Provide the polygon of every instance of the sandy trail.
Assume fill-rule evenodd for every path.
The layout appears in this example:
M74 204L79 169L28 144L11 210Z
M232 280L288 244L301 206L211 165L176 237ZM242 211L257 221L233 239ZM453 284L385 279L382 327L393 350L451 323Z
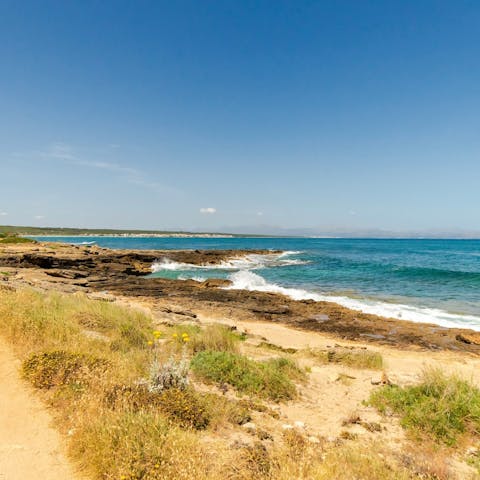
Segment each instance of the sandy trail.
M60 435L51 427L52 419L45 407L19 376L19 369L20 363L14 356L11 350L1 338L0 341L0 480L80 480L66 458Z

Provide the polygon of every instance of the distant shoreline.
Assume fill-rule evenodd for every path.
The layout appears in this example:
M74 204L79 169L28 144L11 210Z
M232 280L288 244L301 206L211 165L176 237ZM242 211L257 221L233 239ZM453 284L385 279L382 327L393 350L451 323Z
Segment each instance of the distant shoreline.
M238 238L238 236L229 234L200 234L188 233L184 234L180 233L158 234L144 234L122 233L114 234L86 233L81 234L26 234L20 236L31 238L60 238L83 237L91 238L91 237L114 238L191 238Z

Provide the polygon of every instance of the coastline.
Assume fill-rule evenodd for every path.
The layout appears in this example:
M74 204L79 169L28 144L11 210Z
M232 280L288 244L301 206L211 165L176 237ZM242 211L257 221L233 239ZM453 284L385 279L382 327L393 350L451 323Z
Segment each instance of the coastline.
M480 354L480 335L472 330L461 328L447 328L432 324L395 319L364 313L327 301L295 300L280 293L232 289L229 280L210 279L200 282L192 280L175 280L149 277L152 264L160 259L191 264L212 266L253 253L264 255L280 253L262 250L170 250L166 251L130 250L114 250L93 246L89 247L56 243L37 243L29 245L5 246L0 251L0 266L6 275L0 276L2 286L31 286L45 290L58 290L72 293L79 291L92 294L135 299L150 305L153 310L159 310L196 311L215 316L221 315L228 319L266 321L288 325L302 330L326 333L340 339L419 349L462 351Z

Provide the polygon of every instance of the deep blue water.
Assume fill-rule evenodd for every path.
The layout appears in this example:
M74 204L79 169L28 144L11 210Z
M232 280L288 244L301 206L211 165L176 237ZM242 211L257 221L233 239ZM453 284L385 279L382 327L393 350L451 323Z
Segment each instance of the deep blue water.
M154 275L172 278L195 278L199 280L209 277L232 278L236 287L241 288L282 292L297 298L329 299L349 307L373 313L417 321L432 322L447 326L463 326L480 330L480 240L323 239L301 238L134 238L112 237L42 237L46 240L80 243L86 241L95 241L98 245L111 248L156 249L246 249L251 248L272 249L294 252L272 259L254 257L244 261L227 264L222 268L209 269L196 268L186 265L158 263Z

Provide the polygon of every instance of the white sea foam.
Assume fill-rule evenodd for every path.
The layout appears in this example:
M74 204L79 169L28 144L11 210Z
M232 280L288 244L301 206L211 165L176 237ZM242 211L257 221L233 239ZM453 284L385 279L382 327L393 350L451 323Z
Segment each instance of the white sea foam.
M469 315L462 315L446 312L439 309L419 307L409 305L385 302L366 299L359 300L343 296L320 294L296 288L287 288L268 282L258 274L246 270L233 273L229 278L233 283L225 289L240 289L254 291L259 291L283 294L295 300L308 300L334 302L350 309L386 317L422 323L431 323L450 328L468 328L473 330L480 331L480 317Z
M194 270L200 269L203 270L250 270L270 267L298 265L309 263L298 259L284 258L290 256L295 255L302 252L285 251L279 254L251 254L221 262L214 265L198 265L173 261L168 259L163 259L153 264L151 268L152 272L171 271Z
M203 282L208 279L207 278L200 276L184 276L182 275L178 277L178 280L193 280L197 282Z

